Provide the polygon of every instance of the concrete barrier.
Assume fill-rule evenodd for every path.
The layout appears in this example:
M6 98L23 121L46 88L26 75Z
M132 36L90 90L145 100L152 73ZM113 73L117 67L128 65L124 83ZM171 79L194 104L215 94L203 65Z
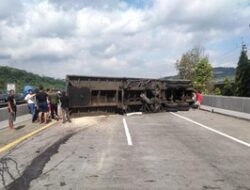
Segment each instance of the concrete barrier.
M203 97L203 101L202 104L205 105L213 107L241 112L248 113L250 113L250 98L239 97L219 96L207 95ZM29 111L27 105L28 104L17 105L17 116L21 116L29 113ZM8 112L7 108L0 108L0 121L3 121L8 119Z
M28 104L21 104L23 105L18 105L17 108L17 116L21 116L29 113L29 111L27 105ZM0 121L2 121L7 120L9 116L8 111L9 110L5 107L6 108L0 108Z
M230 110L247 113L250 113L250 98L240 97L222 96L216 96L208 95L203 97L203 101L202 104L205 105L213 107L215 107Z

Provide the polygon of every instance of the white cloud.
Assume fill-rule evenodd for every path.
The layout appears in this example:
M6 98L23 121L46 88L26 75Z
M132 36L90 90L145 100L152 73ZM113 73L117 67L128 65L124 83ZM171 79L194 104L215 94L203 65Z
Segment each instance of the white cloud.
M250 16L250 7L246 6L247 0L237 0L233 1L223 0L195 0L191 1L181 0L170 1L162 0L154 0L152 6L142 7L137 7L130 5L124 1L111 0L95 1L61 0L54 0L32 1L4 0L0 7L0 50L2 57L0 64L9 65L48 75L62 78L67 74L102 75L140 77L158 77L176 73L174 62L187 50L198 44L205 46L214 66L219 65L234 65L238 57L234 58L236 53L229 56L231 60L219 58L229 48L223 43L232 44L243 37L250 41L248 24Z
M19 21L20 21L19 18L21 15L23 10L23 6L22 5L21 0L1 0L0 5L0 19L3 19L10 23L11 22L15 23Z
M74 12L68 11L69 12L62 11L64 10L57 9L47 2L42 2L28 11L27 11L26 15L27 21L26 19L26 24L29 28L29 34L38 37L65 37L73 35L76 25Z

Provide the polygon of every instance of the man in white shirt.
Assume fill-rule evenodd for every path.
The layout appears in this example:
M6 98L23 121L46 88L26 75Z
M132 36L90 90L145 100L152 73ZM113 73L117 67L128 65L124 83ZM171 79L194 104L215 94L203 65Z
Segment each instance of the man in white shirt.
M35 122L36 118L36 110L37 106L36 99L36 93L35 95L31 89L30 89L28 94L26 95L25 100L27 101L28 105L28 107L32 115L32 122Z

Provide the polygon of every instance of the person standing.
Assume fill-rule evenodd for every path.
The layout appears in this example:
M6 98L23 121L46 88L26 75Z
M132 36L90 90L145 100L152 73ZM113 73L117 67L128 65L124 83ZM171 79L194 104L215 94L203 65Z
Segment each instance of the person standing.
M34 94L32 89L31 88L28 92L28 93L25 98L25 102L26 100L28 104L28 107L32 115L32 122L35 122L36 118L36 105L37 107L36 100L36 94Z
M14 122L16 119L16 111L17 111L15 98L15 94L14 90L10 90L9 95L7 99L8 108L9 116L9 127L10 129L14 129Z
M45 93L48 95L47 100L48 109L47 116L47 120L51 120L51 105L50 101L49 96L51 92L51 89L49 88L47 88Z
M62 111L63 123L66 123L66 121L71 122L69 112L69 100L68 96L67 96L65 91L63 91L61 97L60 96L61 107Z
M39 88L39 92L37 93L36 98L39 110L39 119L40 123L43 123L43 115L44 117L44 123L48 123L48 103L47 105L48 96L46 92L44 92L43 86L40 86Z
M58 112L58 118L59 120L62 119L62 114L61 103L60 98L61 100L62 95L61 91L57 91L58 98L59 98L57 110Z
M196 92L196 105L198 105L198 108L199 110L203 99L203 97L200 91Z
M196 93L198 93L194 90L192 93L192 99L195 104L196 102Z
M55 90L54 88L50 91L52 92L48 94L49 96L49 100L51 108L51 115L52 119L58 119L58 107L59 99L58 95Z

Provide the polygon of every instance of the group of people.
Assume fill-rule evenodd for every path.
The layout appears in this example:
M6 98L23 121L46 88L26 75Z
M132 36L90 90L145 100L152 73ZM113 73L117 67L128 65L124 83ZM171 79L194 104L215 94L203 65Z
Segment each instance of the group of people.
M39 86L39 90L36 94L33 89L28 89L28 93L25 97L26 102L27 100L29 110L32 115L32 122L48 123L49 121L53 119L58 120L62 119L62 123L71 122L69 112L69 99L65 91L56 91L54 88L50 89L44 90L43 86ZM13 124L16 118L16 113L17 109L15 99L15 91L11 90L7 100L8 104L9 118L9 127L10 129L14 129L14 125ZM193 107L196 108L200 109L200 106L202 102L203 97L201 93L202 92L196 91L194 89L192 100L193 98L194 103Z
M71 122L70 118L69 109L69 99L65 91L56 91L54 88L50 89L44 90L43 86L40 86L38 92L35 92L33 88L28 90L28 94L24 98L28 105L29 110L32 115L32 122L34 122L47 123L53 119L58 120L62 120L62 123ZM8 104L9 118L9 127L10 129L14 129L14 124L13 124L16 118L16 110L17 112L15 98L15 91L11 90L7 100Z

